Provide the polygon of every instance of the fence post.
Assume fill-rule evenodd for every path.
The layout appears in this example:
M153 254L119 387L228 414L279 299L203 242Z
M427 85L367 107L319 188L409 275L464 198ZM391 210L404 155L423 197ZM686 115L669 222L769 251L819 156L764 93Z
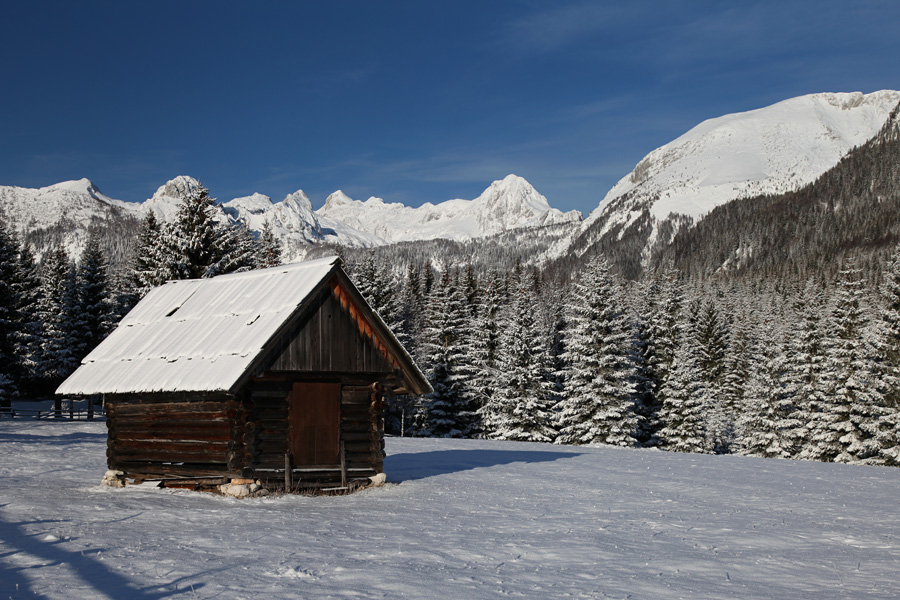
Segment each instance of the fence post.
M290 493L292 486L292 481L291 464L290 453L286 453L284 458L285 466L285 473L284 477L285 487L285 493Z

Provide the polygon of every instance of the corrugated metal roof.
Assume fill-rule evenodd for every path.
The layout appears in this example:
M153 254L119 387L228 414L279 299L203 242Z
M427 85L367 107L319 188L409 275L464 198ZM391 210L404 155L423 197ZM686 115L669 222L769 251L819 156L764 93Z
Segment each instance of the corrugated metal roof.
M170 391L228 391L237 382L266 344L293 313L336 267L338 258L329 258L202 280L172 281L154 289L121 321L116 330L84 359L81 366L56 390L58 394L128 393Z

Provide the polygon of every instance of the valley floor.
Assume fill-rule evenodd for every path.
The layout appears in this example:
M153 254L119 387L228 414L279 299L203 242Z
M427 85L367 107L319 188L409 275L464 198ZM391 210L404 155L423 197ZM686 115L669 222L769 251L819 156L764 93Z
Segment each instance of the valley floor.
M701 598L891 598L900 590L900 469L878 468L726 456L682 455L653 451L485 441L389 438L385 466L390 485L343 497L286 496L244 500L142 485L117 490L98 485L105 470L105 422L0 421L0 598L376 598Z

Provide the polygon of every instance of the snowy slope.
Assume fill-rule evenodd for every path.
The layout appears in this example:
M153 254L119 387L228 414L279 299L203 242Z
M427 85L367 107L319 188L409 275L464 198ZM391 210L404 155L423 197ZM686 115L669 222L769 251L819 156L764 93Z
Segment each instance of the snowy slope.
M861 93L821 93L786 100L771 106L747 112L727 115L703 122L672 142L655 150L642 159L632 172L619 181L584 222L582 230L594 229L593 236L599 238L605 233L632 222L648 209L656 226L674 214L699 219L717 206L739 198L761 194L791 191L811 182L836 164L850 149L867 141L876 135L900 100L900 92L886 90L865 95Z
M694 455L603 447L593 448L493 441L388 438L385 468L391 485L343 497L286 496L245 500L144 486L115 489L98 486L105 468L106 424L0 420L0 598L92 598L430 598L474 600L500 598L704 598L789 599L895 598L900 587L900 469L727 456Z
M497 234L511 229L569 222L576 223L582 219L577 210L564 213L551 207L545 197L523 178L511 174L501 180L495 181L475 200L454 199L436 204L426 203L416 209L399 203L386 203L380 198L371 198L365 201L352 200L340 191L329 196L324 206L318 210L317 214L378 236L389 243L431 239L451 239L460 241Z

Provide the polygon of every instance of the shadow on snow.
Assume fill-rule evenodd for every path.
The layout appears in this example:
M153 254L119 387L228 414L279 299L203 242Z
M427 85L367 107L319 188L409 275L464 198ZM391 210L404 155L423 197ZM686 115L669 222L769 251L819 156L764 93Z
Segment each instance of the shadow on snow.
M384 470L391 482L398 483L481 468L517 463L539 463L580 456L580 452L471 449L473 450L453 449L455 450L440 450L418 453L405 453L389 455L384 459Z
M41 595L41 575L36 571L49 566L63 566L98 594L113 598L133 598L139 600L152 600L170 597L185 590L159 589L163 587L168 588L178 582L170 582L164 586L139 587L125 577L111 570L106 563L97 557L105 548L94 548L74 551L65 549L66 542L47 537L47 532L29 533L25 530L36 525L67 522L63 520L12 522L5 521L0 512L0 595ZM35 573L35 578L29 577L29 573ZM194 584L195 590L203 585Z

